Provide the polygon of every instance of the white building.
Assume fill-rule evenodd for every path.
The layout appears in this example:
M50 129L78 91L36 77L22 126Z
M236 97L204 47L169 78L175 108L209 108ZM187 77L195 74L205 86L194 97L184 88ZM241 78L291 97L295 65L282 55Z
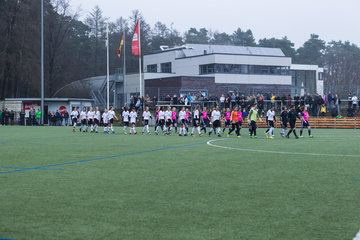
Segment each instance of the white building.
M277 48L248 47L238 46L208 45L200 44L187 44L183 46L171 48L164 48L159 52L152 53L144 56L144 74L145 92L151 95L172 94L178 94L182 92L205 90L211 95L216 95L230 91L236 91L243 94L261 92L272 92L276 94L292 94L306 92L322 94L323 90L323 82L321 77L322 69L315 65L292 65L292 59L285 56L281 49Z

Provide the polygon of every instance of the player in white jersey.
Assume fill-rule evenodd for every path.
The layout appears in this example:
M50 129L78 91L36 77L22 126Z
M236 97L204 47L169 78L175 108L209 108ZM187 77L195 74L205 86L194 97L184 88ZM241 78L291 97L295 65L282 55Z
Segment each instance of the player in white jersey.
M80 118L81 122L80 133L83 128L83 132L86 132L87 130L87 116L86 109L87 108L83 107L83 111L80 114Z
M128 125L129 127L129 118L130 114L127 108L128 107L125 107L122 113L122 118L124 128L123 126L123 132L126 136L127 132L126 132Z
M109 133L108 130L108 125L109 121L108 116L108 111L109 110L105 109L103 114L102 115L102 119L104 127L104 133Z
M220 132L221 128L220 130L220 124L221 114L218 108L218 106L217 105L213 111L212 111L211 115L211 119L212 127L209 132L209 137L211 134L213 130L215 133L215 128L217 131L218 137L221 137Z
M151 135L149 131L149 120L152 119L151 112L150 114L149 107L146 107L144 112L143 113L144 129L143 127L142 134L145 135L145 130L147 131L148 135Z
M266 115L268 126L269 127L265 133L266 138L274 139L273 138L274 122L274 121L276 122L275 112L274 110L274 106L271 106L269 110L267 112L267 117Z
M77 107L73 107L73 111L72 111L70 116L71 116L73 127L73 132L75 132L76 127L79 114L76 108Z
M165 112L164 112L162 107L161 107L158 115L159 117L159 122L155 132L156 135L158 135L158 131L160 127L165 134Z
M131 110L129 117L130 116L131 127L130 130L130 136L132 133L132 131L134 131L134 135L138 134L137 133L135 128L136 126L137 113L135 109L136 108L132 108L132 112Z
M195 128L197 129L199 136L202 136L200 128L200 105L197 104L193 113L193 124L191 136L195 137L194 136Z
M185 107L182 107L181 111L179 113L179 121L181 125L179 133L179 136L182 136L182 133L185 137L187 135L186 132L186 128L185 130L186 124L186 114Z
M117 118L115 113L113 107L111 106L108 112L109 126L113 134L115 133L114 130L113 125L114 117L117 121L119 119Z
M94 128L94 117L95 113L92 109L92 108L91 106L87 114L88 122L89 127L90 125L90 132L93 132Z
M170 135L172 130L173 125L172 124L172 113L170 105L165 112L165 118L166 130L165 132Z
M100 122L100 112L98 108L99 107L96 107L94 113L94 124L95 132L98 133L98 126Z

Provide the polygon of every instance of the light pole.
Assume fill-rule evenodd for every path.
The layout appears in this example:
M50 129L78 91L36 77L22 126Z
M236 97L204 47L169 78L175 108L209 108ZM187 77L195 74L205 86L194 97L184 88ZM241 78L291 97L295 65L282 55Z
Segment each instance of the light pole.
M41 0L41 124L44 125L44 0Z

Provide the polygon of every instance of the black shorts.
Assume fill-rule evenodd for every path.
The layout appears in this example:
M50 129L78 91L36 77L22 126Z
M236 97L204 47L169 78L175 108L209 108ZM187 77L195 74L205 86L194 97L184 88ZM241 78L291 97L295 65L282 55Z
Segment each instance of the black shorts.
M199 125L199 119L193 119L193 127L198 127Z
M274 127L274 121L268 121L268 126L270 127Z
M209 120L206 118L202 118L202 125L207 126L209 125Z
M282 122L282 128L287 128L288 122Z
M124 122L124 124L123 122L124 126L129 126L129 122Z
M99 124L99 120L95 118L94 121L94 122L97 126Z
M213 123L213 127L216 128L220 127L220 120L215 120Z
M159 119L159 125L162 126L165 124L165 120L163 119Z
M144 126L149 125L149 120L144 120L144 125L146 125Z
M108 123L113 124L113 118L108 121L110 122Z
M290 121L290 128L293 129L296 127L296 122Z
M91 118L88 122L89 125L92 125L93 124L93 120Z
M170 127L171 124L172 126L172 120L170 119L169 118L166 122L166 126L169 127Z
M131 125L136 125L136 122L131 122Z
M172 123L173 125L177 124L177 119L172 119Z
M231 125L231 121L229 120L225 120L224 124L226 125L224 126L230 126Z
M242 121L238 121L237 124L240 128L242 125Z
M77 123L77 118L73 118L72 121L75 123Z
M308 121L302 121L301 127L304 128L305 127L309 127L310 125Z
M108 123L103 123L105 128L106 127L108 126Z
M87 125L87 123L86 119L82 119L84 120L81 120L81 124L86 125Z
M186 120L185 119L181 119L181 123L184 125L186 125Z

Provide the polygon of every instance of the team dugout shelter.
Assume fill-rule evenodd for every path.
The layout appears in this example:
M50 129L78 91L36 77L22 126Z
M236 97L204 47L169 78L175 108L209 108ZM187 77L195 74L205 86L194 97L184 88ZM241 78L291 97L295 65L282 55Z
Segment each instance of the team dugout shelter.
M49 112L54 112L58 111L63 115L66 111L70 114L73 108L74 107L78 107L81 109L84 107L88 108L93 106L93 99L88 99L66 98L44 98L44 124L48 124L48 116ZM38 112L41 108L41 98L6 98L3 103L4 107L8 108L10 110L15 110L17 118L20 111L25 111L25 118L29 117L29 112L34 108Z

